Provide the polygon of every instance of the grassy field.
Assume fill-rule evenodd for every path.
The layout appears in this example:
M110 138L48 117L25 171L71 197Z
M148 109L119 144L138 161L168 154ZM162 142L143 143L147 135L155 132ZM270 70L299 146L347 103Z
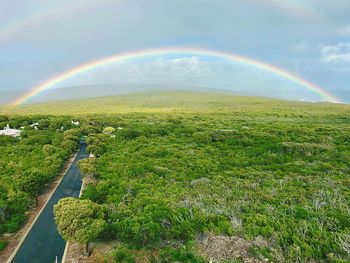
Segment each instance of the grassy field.
M234 114L263 115L274 115L278 117L286 115L292 116L303 115L313 115L317 116L324 115L329 116L338 115L347 116L350 110L350 106L341 104L290 102L267 98L255 97L234 96L230 94L220 93L181 91L167 91L163 92L137 93L106 97L102 97L91 99L73 100L34 104L22 105L15 107L0 107L0 114L23 115L43 114L60 115L110 114L118 114L134 112L148 112L165 113L174 112L191 113L196 112L207 113L216 113L225 112Z
M97 156L96 160L86 165L91 165L83 197L103 208L107 227L99 237L99 248L104 242L112 240L114 245L109 250L95 251L92 257L119 262L208 262L211 258L221 262L327 262L349 262L350 212L350 106L337 104L289 102L265 98L243 97L222 94L173 91L122 95L114 97L58 102L0 109L0 113L10 115L8 121L29 118L31 123L42 117L36 114L66 115L81 121L81 133L88 135L88 150ZM108 126L116 128L113 138L101 132ZM49 123L59 117L50 117Z

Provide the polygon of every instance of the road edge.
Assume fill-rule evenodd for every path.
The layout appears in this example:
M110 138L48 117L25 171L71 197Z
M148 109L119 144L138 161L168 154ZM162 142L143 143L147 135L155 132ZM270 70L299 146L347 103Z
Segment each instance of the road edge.
M69 244L69 240L68 242L67 240L64 252L61 263L65 263L66 262L66 258L68 253Z
M42 212L45 208L58 187L65 176L67 172L70 168L76 159L80 149L72 156L74 156L73 160L69 165L64 173L62 177L58 182L54 189L52 191L45 203L36 216L22 237L20 241L14 251L6 262L9 263L11 263L14 258L18 252L34 225L38 219Z

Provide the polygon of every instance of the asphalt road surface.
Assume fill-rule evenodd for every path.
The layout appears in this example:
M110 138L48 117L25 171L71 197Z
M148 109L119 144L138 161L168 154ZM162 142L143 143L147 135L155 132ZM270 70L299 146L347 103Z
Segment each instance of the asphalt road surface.
M78 154L76 158L52 196L28 235L12 262L15 263L50 263L55 262L57 255L57 262L61 262L65 247L66 242L62 238L58 232L54 220L53 211L53 207L61 198L68 197L78 197L80 192L82 181L80 172L77 166L77 161L88 156L85 143L82 143Z

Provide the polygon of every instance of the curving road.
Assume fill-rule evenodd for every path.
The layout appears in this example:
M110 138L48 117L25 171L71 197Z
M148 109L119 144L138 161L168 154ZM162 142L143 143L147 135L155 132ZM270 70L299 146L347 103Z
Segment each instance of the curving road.
M78 197L80 192L82 181L80 173L77 165L77 161L83 158L87 158L88 156L86 149L86 144L82 142L77 156L52 196L36 222L14 258L11 262L14 263L48 263L55 262L57 256L57 262L61 262L65 247L65 242L58 233L54 220L53 211L53 207L61 198L68 197Z

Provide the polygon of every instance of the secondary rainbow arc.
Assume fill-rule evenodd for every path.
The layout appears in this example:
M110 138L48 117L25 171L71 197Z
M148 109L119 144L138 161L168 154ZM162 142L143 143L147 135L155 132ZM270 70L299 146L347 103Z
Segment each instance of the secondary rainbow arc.
M26 15L18 16L16 18L9 21L5 21L0 24L0 41L6 40L13 35L17 35L27 28L33 27L37 25L41 25L45 22L50 20L59 18L72 14L86 10L94 9L102 4L108 4L113 0L87 0L83 2L77 1L73 1L66 3L58 5L53 5L49 3L48 6L44 6L44 8L39 8L34 12L30 12Z
M85 3L71 1L69 4L59 5L50 5L45 8L38 9L34 12L30 12L26 15L18 16L16 18L9 21L4 21L0 26L0 39L2 40L7 38L20 32L26 28L39 24L43 24L44 22L53 18L59 18L64 16L68 13L83 10L87 8L94 8L94 7L104 3L114 3L114 0L87 0L83 2ZM265 4L269 4L274 7L281 8L286 11L295 13L299 15L308 16L312 16L315 14L305 2L301 1L286 0L282 1L278 0L252 0L252 2L259 2Z
M133 59L153 56L176 55L195 55L220 58L230 60L234 62L240 63L269 72L276 75L289 80L317 94L325 100L331 102L338 103L342 103L338 98L324 89L311 82L281 68L279 68L273 65L236 54L220 51L195 47L179 47L175 48L167 48L149 49L131 52L117 54L83 64L68 70L47 80L31 89L31 90L13 102L12 105L16 106L21 104L45 90L55 86L63 81L78 75L102 66Z

